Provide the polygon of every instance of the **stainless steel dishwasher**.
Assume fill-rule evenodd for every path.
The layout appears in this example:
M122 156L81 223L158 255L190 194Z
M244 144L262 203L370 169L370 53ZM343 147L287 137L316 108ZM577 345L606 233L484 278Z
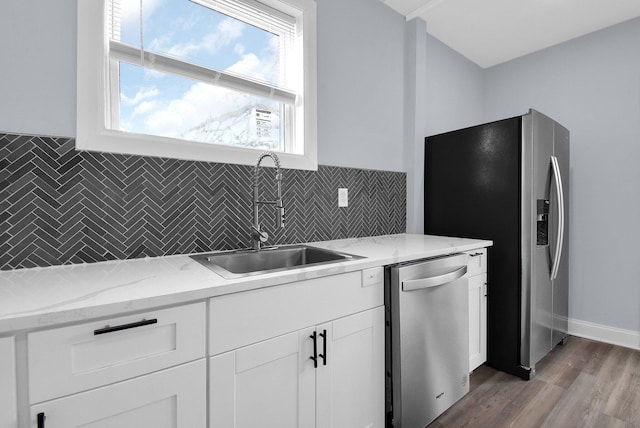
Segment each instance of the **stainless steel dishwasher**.
M467 253L446 256L387 266L385 270L386 344L386 368L387 372L386 395L387 428L423 428L469 391L469 345L468 284L465 275L467 268Z

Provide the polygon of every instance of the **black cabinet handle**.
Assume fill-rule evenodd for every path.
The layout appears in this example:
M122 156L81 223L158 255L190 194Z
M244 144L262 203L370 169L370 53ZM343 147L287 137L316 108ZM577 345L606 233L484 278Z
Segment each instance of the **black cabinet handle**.
M45 413L43 412L37 414L37 428L45 428Z
M323 360L323 365L326 366L327 364L327 336L326 329L324 329L322 334L321 332L320 335L323 339L323 353L319 355L321 356Z
M481 252L477 253L469 254L469 257L475 257L480 256L484 253Z
M94 335L98 335L103 334L110 333L127 329L135 328L148 325L155 324L158 322L156 318L148 320L144 319L141 321L121 325L117 326L110 326L108 325L103 328L94 330Z
M314 363L314 368L317 368L317 338L315 330L309 337L312 339L313 339L313 356L310 357L311 361L312 359Z

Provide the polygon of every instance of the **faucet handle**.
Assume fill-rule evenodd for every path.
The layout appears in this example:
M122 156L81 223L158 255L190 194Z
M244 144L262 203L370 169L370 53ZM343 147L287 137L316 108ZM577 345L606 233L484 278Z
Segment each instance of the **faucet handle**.
M268 239L268 233L260 230L260 226L256 227L252 225L251 227L252 231L252 237L255 239L259 239L260 242L266 242Z

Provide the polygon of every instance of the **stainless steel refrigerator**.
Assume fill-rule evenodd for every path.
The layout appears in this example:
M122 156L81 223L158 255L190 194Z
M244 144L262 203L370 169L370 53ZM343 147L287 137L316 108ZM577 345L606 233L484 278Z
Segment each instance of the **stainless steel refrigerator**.
M427 137L425 151L425 234L455 236L494 240L494 245L488 249L487 320L487 365L529 380L535 375L535 365L556 345L564 342L567 334L568 312L569 163L569 130L538 111L530 110L527 114L494 122Z

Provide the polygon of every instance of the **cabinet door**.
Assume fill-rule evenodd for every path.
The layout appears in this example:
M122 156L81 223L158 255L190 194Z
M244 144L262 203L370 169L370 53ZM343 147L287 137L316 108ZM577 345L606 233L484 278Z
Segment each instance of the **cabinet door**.
M313 341L310 337L315 329L310 328L281 336L219 355L210 358L210 428L251 428L258 427L303 428L315 426L315 371L313 362L310 358L313 354Z
M197 361L130 380L59 399L48 401L31 407L31 427L36 427L39 415L45 416L45 428L132 428L137 427L172 428L204 428L206 424L206 369L205 358Z
M14 337L7 337L5 338L0 338L0 428L14 428L17 426L16 405L16 377L15 368L14 345Z
M384 378L385 374L384 359L384 307L379 307L334 321L320 326L316 329L318 333L326 335L326 353L323 340L319 340L319 352L325 356L326 360L320 358L317 373L317 427L322 428L367 428L384 427Z
M468 279L469 291L469 371L472 371L486 361L486 341L487 327L486 320L487 316L486 312L487 308L486 285L486 273L473 276Z

